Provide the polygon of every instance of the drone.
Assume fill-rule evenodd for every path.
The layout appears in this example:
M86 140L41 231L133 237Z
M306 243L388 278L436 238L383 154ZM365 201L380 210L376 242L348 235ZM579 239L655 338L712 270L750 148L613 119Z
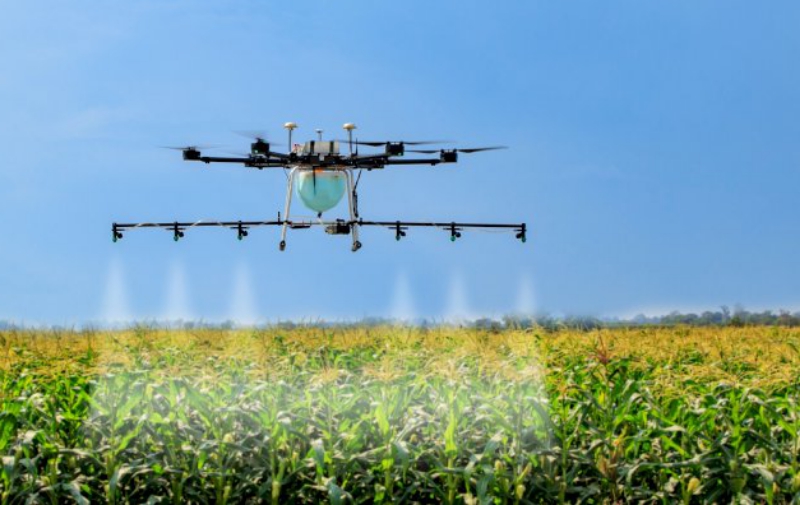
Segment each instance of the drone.
M263 135L254 134L249 154L233 157L204 156L199 146L169 147L181 151L184 160L206 163L229 163L255 169L283 169L287 179L286 199L283 215L279 212L276 220L256 221L216 221L137 223L112 223L112 240L117 243L126 231L141 228L160 228L171 232L177 243L189 229L201 227L222 227L234 230L239 240L247 237L251 228L266 226L281 227L280 251L285 251L287 230L307 229L316 226L323 227L325 232L331 235L351 235L353 253L362 248L358 229L369 226L385 228L393 231L398 241L405 237L410 228L423 227L438 229L448 232L453 243L462 236L462 231L469 229L512 232L522 242L526 241L526 224L439 222L381 221L365 220L359 214L357 192L362 173L397 165L437 165L457 162L460 155L507 148L503 146L468 148L434 148L430 149L408 148L427 144L441 144L445 141L361 141L352 139L356 124L347 123L342 126L347 133L347 140L322 140L322 129L315 130L319 138L300 144L292 144L293 131L299 127L296 123L288 122L283 125L288 132L289 153L274 152L270 143ZM305 207L316 213L316 219L293 219L290 214L295 191ZM349 213L348 218L323 219L323 214L337 206L346 194ZM374 150L382 147L382 152L358 153L359 145ZM346 143L349 148L348 154L340 153L341 143Z

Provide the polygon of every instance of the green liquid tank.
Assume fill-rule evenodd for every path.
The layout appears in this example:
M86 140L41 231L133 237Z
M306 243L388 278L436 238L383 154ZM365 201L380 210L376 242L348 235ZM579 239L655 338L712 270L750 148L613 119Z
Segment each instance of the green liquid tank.
M297 175L297 193L306 207L317 212L324 212L334 207L340 202L344 195L346 190L346 175L342 172L335 171L309 170L302 170Z

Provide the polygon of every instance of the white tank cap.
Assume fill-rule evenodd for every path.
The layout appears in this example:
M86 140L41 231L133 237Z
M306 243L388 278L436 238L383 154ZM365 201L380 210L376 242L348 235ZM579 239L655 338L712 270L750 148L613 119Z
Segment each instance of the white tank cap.
M292 122L287 122L284 124L284 128L291 130L295 129L299 126L296 123Z
M343 125L343 129L349 131L356 129L356 125L352 123L346 123Z

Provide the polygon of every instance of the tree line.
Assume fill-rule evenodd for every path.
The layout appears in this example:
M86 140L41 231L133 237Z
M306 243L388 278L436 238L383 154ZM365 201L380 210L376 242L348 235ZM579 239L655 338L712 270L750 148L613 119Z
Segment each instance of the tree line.
M488 319L480 319L473 322L476 327L513 327L524 328L536 326L548 329L567 328L583 329L587 330L614 327L659 326L675 326L679 325L696 326L730 326L734 327L757 326L769 326L800 327L800 311L777 310L749 311L737 305L732 311L728 306L722 306L719 310L697 313L673 311L665 315L648 316L640 314L628 319L624 318L608 318L589 316L570 316L558 317L547 315L528 317L508 316L499 321Z

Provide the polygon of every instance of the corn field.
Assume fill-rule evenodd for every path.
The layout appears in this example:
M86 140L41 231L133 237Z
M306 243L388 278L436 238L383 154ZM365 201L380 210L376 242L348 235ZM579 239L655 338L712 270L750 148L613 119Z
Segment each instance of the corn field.
M431 328L377 327L178 331L138 328L122 331L9 331L0 333L0 499L2 503L442 503L455 504L584 503L800 503L800 330L780 328L657 328L580 331L509 330L495 331L445 327Z

